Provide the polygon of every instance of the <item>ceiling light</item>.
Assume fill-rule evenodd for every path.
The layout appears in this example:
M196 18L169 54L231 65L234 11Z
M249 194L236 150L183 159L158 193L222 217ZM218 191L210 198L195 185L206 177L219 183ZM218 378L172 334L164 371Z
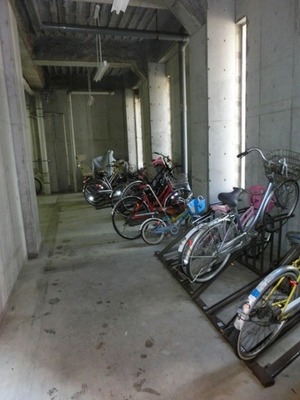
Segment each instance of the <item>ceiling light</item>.
M99 65L96 73L93 79L95 82L99 82L103 77L109 67L109 63L106 62L108 61L104 61L99 64Z
M127 7L129 2L129 0L114 0L113 3L111 10L111 12L116 11L117 14L121 13L119 12L121 11L125 13Z

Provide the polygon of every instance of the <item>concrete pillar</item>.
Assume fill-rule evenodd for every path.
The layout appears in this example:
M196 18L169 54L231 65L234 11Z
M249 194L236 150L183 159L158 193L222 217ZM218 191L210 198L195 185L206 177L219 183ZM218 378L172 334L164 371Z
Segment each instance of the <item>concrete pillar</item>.
M135 171L138 165L138 156L137 151L136 134L135 115L134 92L131 90L125 90L125 100L127 129L128 151L128 161Z
M1 78L5 83L8 111L8 116L11 132L11 138L13 146L13 153L10 158L13 158L18 180L15 188L18 194L17 198L13 202L17 201L21 202L14 207L20 207L26 243L27 253L29 258L37 256L41 241L41 236L39 224L32 163L30 152L29 134L27 128L26 106L18 39L18 33L15 19L8 0L1 0L0 27L0 33L2 50L5 55L1 72ZM12 215L12 220L16 224L14 228L16 231L21 230L17 221L18 217ZM9 212L15 214L16 211L12 205ZM7 184L14 185L13 181ZM18 243L13 244L18 248ZM3 149L3 151L8 151L8 149Z
M171 156L171 135L170 112L170 100L169 83L165 71L165 64L159 64L151 63L148 65L149 87L150 114L151 134L151 140L152 152L158 152Z
M231 191L233 186L238 186L240 181L239 176L239 162L236 156L239 152L240 148L240 134L238 122L239 121L236 85L236 35L235 12L235 0L209 0L209 6L207 16L207 52L208 72L207 76L208 86L208 124L209 180L209 202L217 201L217 194L222 191Z
M43 178L43 190L44 194L49 195L51 194L50 178L48 162L47 150L45 134L43 108L40 94L38 92L35 96L36 102L36 113L38 130L40 149L41 158L41 162Z

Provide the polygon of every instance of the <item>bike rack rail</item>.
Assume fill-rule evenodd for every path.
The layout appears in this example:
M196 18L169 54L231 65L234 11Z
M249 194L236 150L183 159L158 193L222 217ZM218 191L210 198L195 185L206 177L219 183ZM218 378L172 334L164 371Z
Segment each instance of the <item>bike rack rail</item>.
M171 241L163 250L155 253L155 256L161 261L171 274L191 297L212 324L219 332L233 350L231 334L233 330L233 322L236 316L236 311L238 307L253 288L261 281L262 277L278 266L282 260L281 254L282 236L282 227L276 234L271 234L270 244L267 249L262 249L262 252L258 258L249 257L249 247L232 255L223 269L218 275L211 280L205 283L194 283L182 272L179 258L177 250L179 244L185 233ZM263 365L259 361L260 355L253 361L245 361L245 365L251 370L264 387L270 386L275 383L275 377L279 374L295 360L300 354L300 341L274 361ZM222 292L222 279L218 279L222 275L227 275L230 268L230 281L240 281L238 275L241 271L241 267L245 267L248 272L248 282L243 282L242 286L234 289L230 294L216 300L209 304L208 297L214 285L219 285L218 293ZM300 313L297 313L286 325L280 335L272 345L261 354L264 355L269 351L276 342L290 331L296 324L300 322ZM300 244L296 249L292 248L284 257L284 261L289 257L294 257L297 252L299 257L300 249ZM257 238L252 242L250 246L256 246L256 241L264 237L265 232L262 229ZM227 293L227 286L223 282L223 291ZM226 310L232 308L224 319L222 313L226 315ZM274 254L277 256L274 261Z

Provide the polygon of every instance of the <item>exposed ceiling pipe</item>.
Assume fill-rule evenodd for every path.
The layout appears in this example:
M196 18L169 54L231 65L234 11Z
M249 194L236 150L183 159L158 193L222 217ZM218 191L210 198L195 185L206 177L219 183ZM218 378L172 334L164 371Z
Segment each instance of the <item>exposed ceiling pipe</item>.
M186 34L178 34L166 32L144 31L141 30L125 29L112 28L95 26L91 26L52 24L41 24L41 30L48 31L59 31L63 33L72 33L93 34L97 34L113 36L120 36L135 37L147 39L161 40L172 41L184 42L188 42L189 36Z

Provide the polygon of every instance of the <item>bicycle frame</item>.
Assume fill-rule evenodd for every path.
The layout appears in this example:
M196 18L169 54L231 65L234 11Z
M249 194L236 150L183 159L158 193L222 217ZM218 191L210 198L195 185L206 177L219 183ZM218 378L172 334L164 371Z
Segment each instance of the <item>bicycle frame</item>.
M190 214L188 210L185 210L184 212L172 218L175 220L173 220L168 216L167 216L161 220L165 222L166 222L167 226L156 227L154 231L158 234L167 233L172 233L170 234L175 235L179 232L178 231L180 225ZM143 227L145 222L147 222L147 220L141 225L140 229L141 231Z
M270 201L273 197L276 186L274 179L272 175L268 175L269 182L266 191L263 196L262 200L257 210L257 212L252 204L245 212L240 215L236 207L231 208L231 211L227 215L216 218L212 223L217 223L222 219L226 220L230 220L235 223L237 228L240 233L235 237L228 241L222 241L218 253L221 254L227 254L240 249L247 246L254 237L258 235L257 228L262 221L265 211L268 206ZM196 236L194 243L198 240ZM199 235L203 232L199 231Z
M291 292L286 300L282 300L278 302L281 307L281 312L278 319L282 321L289 318L293 315L300 310L300 300L299 293L297 293L297 297L291 301L296 291L299 291L300 275L300 265L297 267L293 266L282 266L277 268L266 276L252 291L248 297L246 301L238 312L236 318L234 322L234 327L239 330L240 330L244 322L248 320L248 316L252 306L260 294L269 284L269 282L273 281L280 277L281 274L287 271L290 271L297 274L297 280L293 286ZM266 299L270 298L276 289L282 282L284 278L284 276L271 291ZM299 263L300 259L297 260Z
M143 188L143 192L142 199L149 209L149 211L153 212L154 211L166 213L166 202L171 194L176 192L176 188L175 190L168 179L167 180L166 184L164 187L161 192L157 195L156 194L152 188L150 184L142 184L141 187ZM147 194L147 190L149 190L153 196L155 200L156 201L152 202Z

